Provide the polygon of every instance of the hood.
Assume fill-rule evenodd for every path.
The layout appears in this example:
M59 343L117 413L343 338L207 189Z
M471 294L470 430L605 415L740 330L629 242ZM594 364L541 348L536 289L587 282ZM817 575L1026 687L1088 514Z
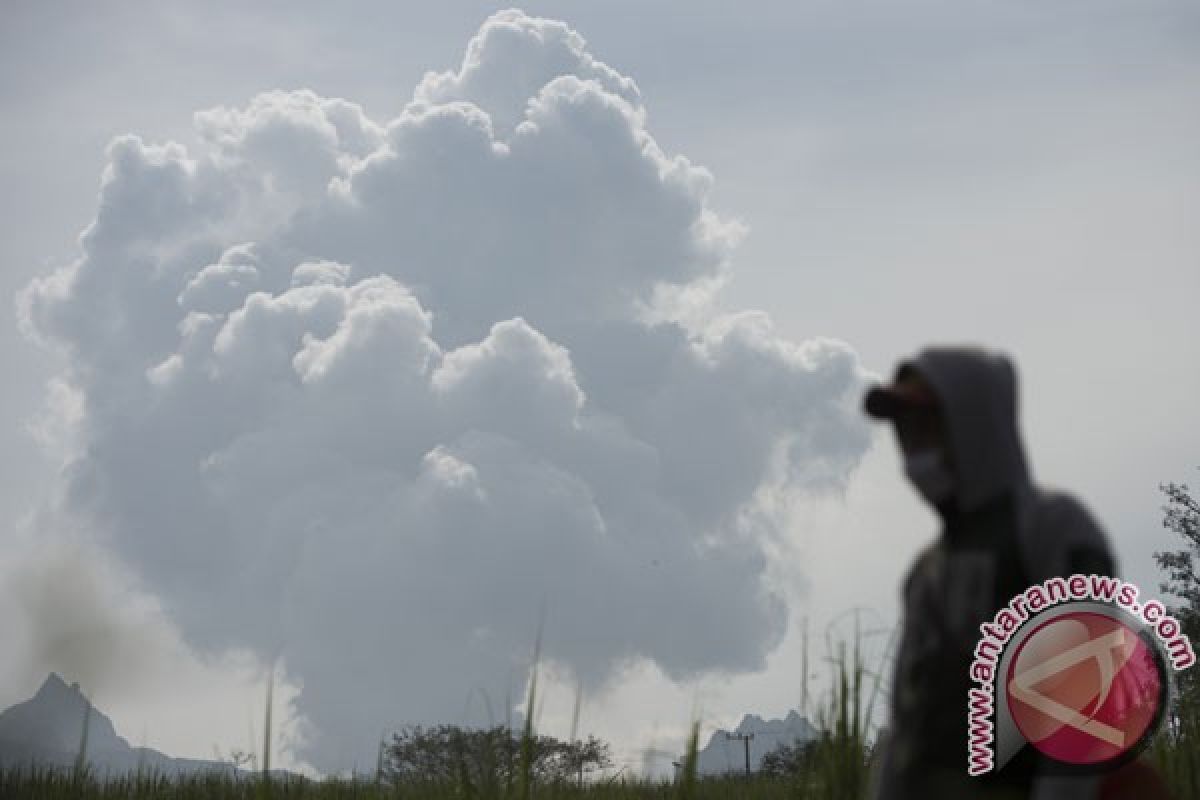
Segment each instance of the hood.
M946 422L950 449L956 464L958 481L957 504L960 510L970 511L999 496L1029 487L1030 477L1018 429L1017 378L1013 363L1002 354L976 347L931 347L923 350L899 368L898 372L908 367L917 371L928 381L941 403Z

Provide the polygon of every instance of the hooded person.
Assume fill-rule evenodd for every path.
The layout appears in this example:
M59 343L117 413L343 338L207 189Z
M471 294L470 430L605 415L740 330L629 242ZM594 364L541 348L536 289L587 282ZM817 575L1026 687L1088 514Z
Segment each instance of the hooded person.
M1075 573L1113 575L1116 569L1106 537L1087 509L1070 494L1033 484L1018 428L1016 370L1003 354L972 347L930 347L898 366L892 385L872 387L865 397L865 411L872 417L893 422L909 480L941 518L941 534L917 556L904 581L902 626L891 689L891 717L876 765L874 797L882 799L982 797L1096 797L1095 780L1052 776L1035 750L1028 746L1001 768L982 778L971 778L966 771L969 670L981 625L1013 597L1034 583Z

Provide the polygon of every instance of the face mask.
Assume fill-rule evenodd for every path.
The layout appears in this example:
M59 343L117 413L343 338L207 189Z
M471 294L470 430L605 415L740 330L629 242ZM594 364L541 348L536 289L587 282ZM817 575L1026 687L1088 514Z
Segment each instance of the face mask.
M936 505L950 498L954 491L954 478L947 466L940 450L931 448L905 454L905 473L921 495L932 504Z

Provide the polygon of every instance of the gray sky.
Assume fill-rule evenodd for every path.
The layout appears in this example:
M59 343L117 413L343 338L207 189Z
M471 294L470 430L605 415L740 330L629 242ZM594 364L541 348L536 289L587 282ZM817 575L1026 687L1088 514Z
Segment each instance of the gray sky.
M724 310L761 309L771 316L778 336L796 343L824 335L847 342L864 368L885 375L896 359L928 341L979 341L1009 350L1021 367L1025 437L1037 478L1073 489L1109 529L1128 577L1149 588L1158 583L1150 553L1171 543L1158 531L1160 480L1195 480L1200 437L1190 419L1200 387L1200 345L1194 308L1200 281L1196 215L1200 190L1200 13L1184 2L830 3L761 4L544 3L524 5L526 13L564 21L586 39L588 53L637 83L647 130L669 158L680 154L714 175L708 207L750 229L731 257L732 278L716 302ZM357 103L381 126L400 112L427 70L457 70L468 41L498 5L289 4L111 4L101 17L88 5L26 3L11 11L0 35L6 68L0 74L4 238L0 242L0 287L8 296L79 255L76 237L95 215L106 146L116 134L137 133L147 144L173 139L196 148L192 113L216 106L244 108L259 91L304 88ZM885 622L895 615L896 588L908 557L932 532L932 520L900 482L892 443L881 436L843 490L800 494L780 510L790 559L767 568L791 607L788 632L757 673L676 686L649 665L635 666L620 690L590 717L599 734L675 746L698 696L709 719L728 722L745 710L778 716L797 703L798 619L827 620L854 604L872 607ZM152 649L220 713L182 730L169 722L172 693L111 692L114 715L180 754L208 755L212 744L243 746L255 660L215 632L181 621L186 602L168 597ZM0 511L12 525L54 492L61 453L40 447L29 431L63 362L22 338L10 303L0 326L9 389L0 397ZM0 661L0 704L18 700L37 686L34 669L14 658ZM570 688L546 700L549 727L570 718ZM588 350L565 323L547 320L574 355ZM202 662L220 657L238 665L224 683ZM5 548L16 556L25 541L15 534ZM841 566L852 555L862 571L851 576ZM482 336L467 320L462 343ZM113 604L133 602L109 587Z

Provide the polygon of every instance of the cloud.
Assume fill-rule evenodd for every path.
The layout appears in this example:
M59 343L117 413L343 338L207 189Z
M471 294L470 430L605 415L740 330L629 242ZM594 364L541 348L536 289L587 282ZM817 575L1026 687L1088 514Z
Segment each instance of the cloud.
M558 77L567 75L594 82L609 95L623 99L636 107L640 102L640 93L633 79L622 75L590 54L582 36L560 21L530 17L519 10L509 9L493 14L470 41L460 68L455 71L427 72L414 93L414 105L435 106L458 101L466 101L486 110L495 129L505 138L526 116L526 107L542 88Z
M377 125L355 104L302 91L261 94L245 108L196 114L200 145L194 152L125 135L111 145L95 221L83 232L79 260L32 283L19 298L25 333L67 356L55 389L70 417L44 426L71 440L71 456L43 518L77 521L152 592L191 645L206 653L248 647L265 656L281 651L303 687L296 704L313 726L305 753L319 768L344 768L370 757L380 731L410 721L457 721L470 691L521 692L540 608L548 609L544 655L600 692L631 660L649 659L672 678L760 669L787 626L783 595L767 578L768 541L783 534L763 507L764 494L841 486L868 446L854 403L863 375L853 351L835 340L786 341L760 312L722 313L713 300L745 228L717 216L708 205L712 174L655 144L635 83L592 57L581 37L561 23L504 10L485 21L457 72L428 73L399 117Z

